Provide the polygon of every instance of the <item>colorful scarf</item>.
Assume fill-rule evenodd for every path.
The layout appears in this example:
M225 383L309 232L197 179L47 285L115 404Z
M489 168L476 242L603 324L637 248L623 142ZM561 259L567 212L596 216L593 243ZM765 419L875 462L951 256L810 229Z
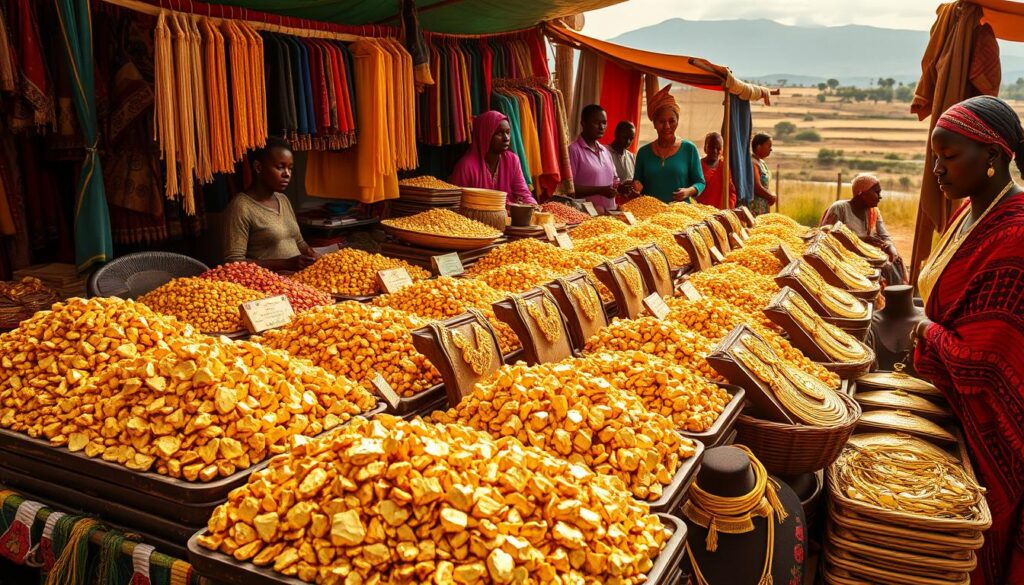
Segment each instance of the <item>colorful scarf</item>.
M939 119L935 126L961 135L978 142L998 145L1008 156L1012 160L1014 156L1014 151L1004 138L961 102L949 108Z
M457 164L451 178L451 182L462 187L494 189L506 192L508 203L536 203L527 188L518 157L508 149L499 157L496 179L492 178L485 158L490 148L492 138L501 122L509 122L509 117L497 111L490 111L477 116L474 122L472 143L470 149Z
M655 123L657 113L661 110L667 108L673 111L678 118L681 110L676 98L670 92L673 85L669 84L664 87L656 93L647 97L647 114L649 119Z

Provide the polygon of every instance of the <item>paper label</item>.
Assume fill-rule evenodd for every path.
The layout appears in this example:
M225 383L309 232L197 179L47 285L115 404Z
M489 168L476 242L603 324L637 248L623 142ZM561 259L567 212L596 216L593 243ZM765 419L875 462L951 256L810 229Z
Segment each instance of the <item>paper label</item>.
M736 249L744 247L744 243L736 232L730 233L730 242L733 248Z
M569 249L573 249L573 243L571 239L568 234L564 233L559 233L556 237L557 244L560 248Z
M679 290L688 300L695 301L700 301L703 297L693 284L688 279L680 285Z
M657 293L653 293L643 300L643 303L657 319L663 319L670 313L670 309L661 296Z
M321 247L314 247L312 248L317 254L324 255L339 251L340 247L339 244L332 244L327 246Z
M625 222L629 225L636 225L637 221L633 213L628 211L624 211L622 215L623 215Z
M551 224L543 224L543 228L547 239L550 242L555 241L557 237L558 232L555 226Z
M377 272L377 278L378 284L382 291L389 294L397 292L405 287L413 284L413 281L405 268L400 267Z
M586 213L593 217L595 217L599 215L598 211L592 202L588 201L583 201L582 205Z
M433 265L434 271L438 276L454 276L463 274L465 269L458 254L453 252L448 254L433 256L431 260Z
M721 251L715 246L710 248L710 253L712 257L716 263L721 263L725 261L725 258Z
M377 392L388 404L393 409L397 409L400 404L400 397L381 374L377 373L371 379L371 384Z
M281 327L288 324L294 316L294 311L286 295L277 295L267 298L251 301L241 304L240 311L243 323L250 333L259 333L271 329Z

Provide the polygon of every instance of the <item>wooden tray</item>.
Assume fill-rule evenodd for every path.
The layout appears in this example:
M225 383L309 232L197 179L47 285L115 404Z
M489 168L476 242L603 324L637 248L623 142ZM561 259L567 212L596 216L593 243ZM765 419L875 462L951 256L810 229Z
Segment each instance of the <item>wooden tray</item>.
M478 249L493 243L503 236L499 231L492 237L460 237L425 233L398 228L384 224L382 224L386 233L399 240L411 245L438 250L446 251L450 250L459 251L466 251Z
M701 432L679 431L686 437L700 441L704 444L707 449L723 445L725 441L732 432L736 422L743 410L745 403L745 390L737 385L719 383L718 386L726 390L732 397L714 423L708 430Z
M198 539L208 531L203 529L192 536L187 543L188 560L197 573L221 585L309 585L296 577L288 577L274 571L269 567L259 567L247 562L240 562L218 551L212 551L199 546ZM658 514L659 518L666 527L670 528L673 532L661 553L654 561L654 565L647 575L646 585L673 585L672 577L678 575L677 570L685 553L685 546L687 530L684 522L678 518L665 514Z
M0 428L0 450L55 466L85 476L94 478L122 488L144 493L154 498L168 501L173 504L206 504L223 501L231 490L247 482L250 475L266 467L271 457L227 477L218 478L210 482L191 482L166 476L153 472L136 472L120 464L89 457L81 452L71 452L65 447L55 447L47 441L34 438ZM375 408L361 414L368 417L383 411L384 403L379 403Z

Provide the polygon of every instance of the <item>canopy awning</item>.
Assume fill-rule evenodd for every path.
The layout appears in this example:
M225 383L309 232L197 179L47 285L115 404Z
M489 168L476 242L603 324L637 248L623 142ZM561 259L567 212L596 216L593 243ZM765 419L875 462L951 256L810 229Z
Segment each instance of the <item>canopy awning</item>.
M721 91L727 91L747 100L768 100L771 93L769 88L748 84L734 77L729 69L701 58L658 53L636 49L588 37L559 24L550 22L545 25L545 31L553 42L567 45L577 49L592 51L604 58L615 62L624 67L640 70L646 74L700 88Z
M981 22L989 24L992 28L997 38L1009 41L1024 42L1024 3L1007 0L968 0L972 3L982 8L983 15Z
M548 20L564 17L617 4L625 0L417 0L416 4L423 30L452 34L491 34L528 28ZM397 0L206 0L212 3L305 19L349 25L398 25L399 4Z

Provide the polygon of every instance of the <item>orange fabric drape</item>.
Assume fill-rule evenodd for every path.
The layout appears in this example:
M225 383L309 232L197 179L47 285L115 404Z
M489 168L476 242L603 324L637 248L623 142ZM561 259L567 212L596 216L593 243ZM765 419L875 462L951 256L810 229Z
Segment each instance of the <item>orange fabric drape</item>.
M983 10L982 23L990 24L997 38L1010 41L1024 42L1024 4L1018 1L1002 0L970 0L971 3L980 6Z

